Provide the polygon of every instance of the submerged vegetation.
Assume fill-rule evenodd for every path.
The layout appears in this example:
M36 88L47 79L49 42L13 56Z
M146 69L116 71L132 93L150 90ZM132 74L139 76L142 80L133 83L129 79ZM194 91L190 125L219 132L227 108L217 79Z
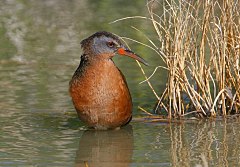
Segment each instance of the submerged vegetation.
M145 18L152 22L158 38L158 42L153 42L149 39L151 45L147 45L151 48L159 55L165 64L162 68L167 69L168 77L165 89L161 92L156 92L151 85L151 79L145 75L146 80L157 98L158 102L155 108L155 112L161 115L167 114L168 118L180 118L187 115L193 115L199 117L207 117L226 116L232 114L240 113L240 68L239 64L240 46L240 3L237 1L229 0L220 2L216 0L202 1L203 0L190 1L180 0L176 2L175 0L169 0L160 2L150 0L147 6L151 18ZM161 73L161 70L156 71Z

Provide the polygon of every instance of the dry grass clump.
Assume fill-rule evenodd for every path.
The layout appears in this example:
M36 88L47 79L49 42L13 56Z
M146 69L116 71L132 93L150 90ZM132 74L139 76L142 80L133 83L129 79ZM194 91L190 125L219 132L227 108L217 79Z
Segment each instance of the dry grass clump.
M160 114L167 111L168 118L178 118L190 114L201 117L222 115L224 116L235 113L239 113L240 105L240 68L239 64L240 46L240 4L238 1L228 0L224 1L210 0L206 1L198 0L194 1L180 0L176 2L175 0L168 0L160 2L154 1L149 1L148 8L151 21L156 31L159 40L158 44L151 41L152 47L161 57L168 71L168 78L165 90L160 92L161 96L157 96L158 100L155 111ZM148 82L151 87L151 82L149 79Z
M166 0L159 2L156 0L149 0L147 5L150 17L137 16L124 18L114 21L115 22L126 19L134 18L138 18L150 20L156 32L159 43L154 42L146 37L152 45L142 44L154 50L161 58L166 66L162 67L168 71L168 78L165 89L161 92L156 92L152 86L149 79L156 71L148 78L142 68L141 69L149 86L158 100L158 102L155 108L155 113L162 114L167 112L168 118L180 118L187 115L193 114L199 117L217 116L218 115L225 116L239 113L240 105L240 68L239 64L240 48L240 2L237 0L228 0L224 1L210 0L205 1L199 0L192 1L182 0L177 1L173 0ZM140 107L141 110L148 112Z

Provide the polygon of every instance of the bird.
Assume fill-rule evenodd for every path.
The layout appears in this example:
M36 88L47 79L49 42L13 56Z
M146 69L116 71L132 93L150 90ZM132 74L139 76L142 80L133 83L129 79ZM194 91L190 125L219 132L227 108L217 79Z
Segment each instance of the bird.
M80 63L73 75L69 83L69 90L72 101L80 120L84 122L89 127L98 130L118 129L131 121L132 117L132 109L133 107L131 95L129 91L125 77L115 64L112 59L115 55L126 56L130 57L146 65L149 65L143 58L136 54L128 48L121 38L114 34L106 31L99 31L80 42L83 53L80 59Z

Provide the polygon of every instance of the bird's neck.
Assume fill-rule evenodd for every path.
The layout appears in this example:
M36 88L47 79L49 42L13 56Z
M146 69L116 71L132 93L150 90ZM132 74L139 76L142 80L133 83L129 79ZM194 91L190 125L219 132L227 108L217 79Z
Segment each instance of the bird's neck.
M89 66L91 61L89 60L89 56L85 54L84 54L81 56L80 63L73 76L73 80L75 78L81 77L81 76L84 72L86 70L87 66Z
M99 58L91 58L93 57L86 54L84 54L81 56L81 60L80 63L73 76L73 79L76 78L82 77L84 75L88 72L94 70L98 71L102 71L106 66L110 66L116 68L117 68L112 60L113 59Z

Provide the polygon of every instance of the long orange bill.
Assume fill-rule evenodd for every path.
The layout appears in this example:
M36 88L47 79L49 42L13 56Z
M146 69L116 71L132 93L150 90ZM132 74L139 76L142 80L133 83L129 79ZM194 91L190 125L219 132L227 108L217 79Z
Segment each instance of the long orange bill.
M140 62L147 66L149 66L149 64L142 58L140 56L129 50L127 50L123 48L119 48L117 51L117 52L119 55L123 55L124 57L124 55L132 58L139 61Z

